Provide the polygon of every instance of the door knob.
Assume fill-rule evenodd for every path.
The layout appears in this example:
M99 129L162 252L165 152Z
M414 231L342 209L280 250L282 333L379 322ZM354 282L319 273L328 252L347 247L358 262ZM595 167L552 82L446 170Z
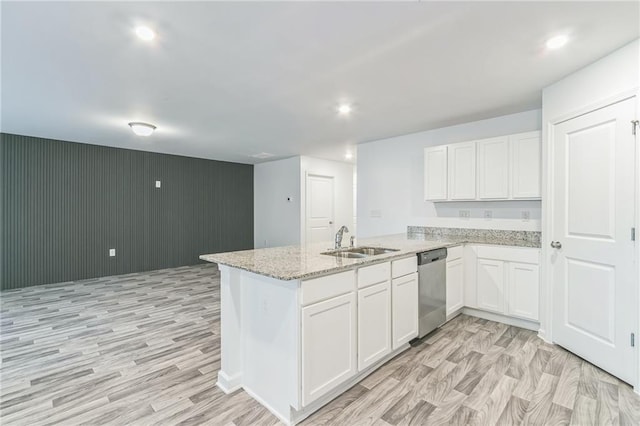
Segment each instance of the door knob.
M332 223L333 225L333 221L329 221L330 226Z
M552 241L550 245L551 245L552 248L559 249L563 246L562 245L559 241Z

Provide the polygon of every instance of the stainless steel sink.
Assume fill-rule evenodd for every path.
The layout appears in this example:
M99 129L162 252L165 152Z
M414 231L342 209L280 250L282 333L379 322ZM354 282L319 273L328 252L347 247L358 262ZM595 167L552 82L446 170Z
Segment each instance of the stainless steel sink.
M350 258L361 258L399 251L399 249L395 249L378 247L363 247L356 247L325 252L320 254L333 256L337 257Z

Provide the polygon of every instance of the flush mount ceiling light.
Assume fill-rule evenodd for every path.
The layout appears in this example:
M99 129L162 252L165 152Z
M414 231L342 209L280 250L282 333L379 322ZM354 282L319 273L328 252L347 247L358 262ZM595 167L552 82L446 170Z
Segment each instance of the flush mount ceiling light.
M260 152L262 153L259 153L251 155L251 157L259 159L264 159L274 157L274 154L269 153L265 152Z
M340 104L337 108L338 113L341 115L349 115L352 111L353 109L351 105L346 103L344 104Z
M546 42L546 47L549 49L558 49L566 45L568 41L568 39L567 35L561 34L563 35L559 35L549 38Z
M140 122L130 122L128 124L134 133L139 136L148 136L152 134L156 128L157 127L151 124Z
M145 26L139 26L135 28L136 35L141 39L145 41L150 41L154 39L156 35L154 31L150 28Z
M345 155L345 159L350 160L353 158L353 154L349 151L347 151Z

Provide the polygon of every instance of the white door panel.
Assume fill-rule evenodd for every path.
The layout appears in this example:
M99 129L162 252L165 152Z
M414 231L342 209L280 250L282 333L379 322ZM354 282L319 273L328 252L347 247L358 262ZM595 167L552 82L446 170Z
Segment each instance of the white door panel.
M425 179L424 184L425 200L447 200L447 146L445 145L425 149L424 154Z
M460 309L464 307L464 278L463 269L464 265L462 257L454 260L446 262L446 311L447 317Z
M357 313L356 293L353 292L302 308L302 403L304 407L356 374L357 370Z
M509 195L509 149L508 136L481 140L477 142L478 166L478 198L483 199L507 199Z
M392 284L392 348L394 350L413 339L418 335L418 319L419 315L418 310L419 303L418 282L418 274L414 273L404 277L393 279Z
M387 281L358 291L358 366L360 372L391 352L391 285L389 279Z
M634 350L630 344L630 334L637 331L637 279L634 267L635 244L631 239L631 229L634 225L635 185L635 145L630 123L635 117L635 97L586 114L556 125L553 131L550 148L553 153L552 195L553 221L552 239L562 245L554 251L551 261L553 270L553 331L554 341L620 378L633 383L635 377Z
M540 132L536 131L510 136L511 166L511 197L515 199L540 198L541 194L541 139Z
M499 313L504 313L504 261L477 258L477 304L478 308Z
M448 184L449 199L454 200L472 200L476 198L476 142L468 142L448 145L448 166L449 186Z
M333 237L334 223L334 181L333 177L308 174L306 180L306 242L311 243L327 241L331 241Z
M520 317L531 320L538 321L539 317L539 310L538 306L539 296L539 269L538 265L524 263L508 262L507 292L508 298L507 314Z

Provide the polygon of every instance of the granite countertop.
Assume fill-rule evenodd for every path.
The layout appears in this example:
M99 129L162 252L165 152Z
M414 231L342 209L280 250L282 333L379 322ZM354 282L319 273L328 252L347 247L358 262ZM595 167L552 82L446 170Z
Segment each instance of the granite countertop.
M357 240L357 246L385 247L399 250L394 252L363 258L343 258L320 254L329 250L329 243L324 243L296 246L290 246L201 255L199 259L240 269L281 280L291 280L302 279L334 273L360 266L406 257L424 251L440 248L457 246L466 243L515 246L522 247L540 247L539 242L523 239L515 234L511 235L482 233L467 233L463 235L436 235L410 231L408 234L398 234Z

